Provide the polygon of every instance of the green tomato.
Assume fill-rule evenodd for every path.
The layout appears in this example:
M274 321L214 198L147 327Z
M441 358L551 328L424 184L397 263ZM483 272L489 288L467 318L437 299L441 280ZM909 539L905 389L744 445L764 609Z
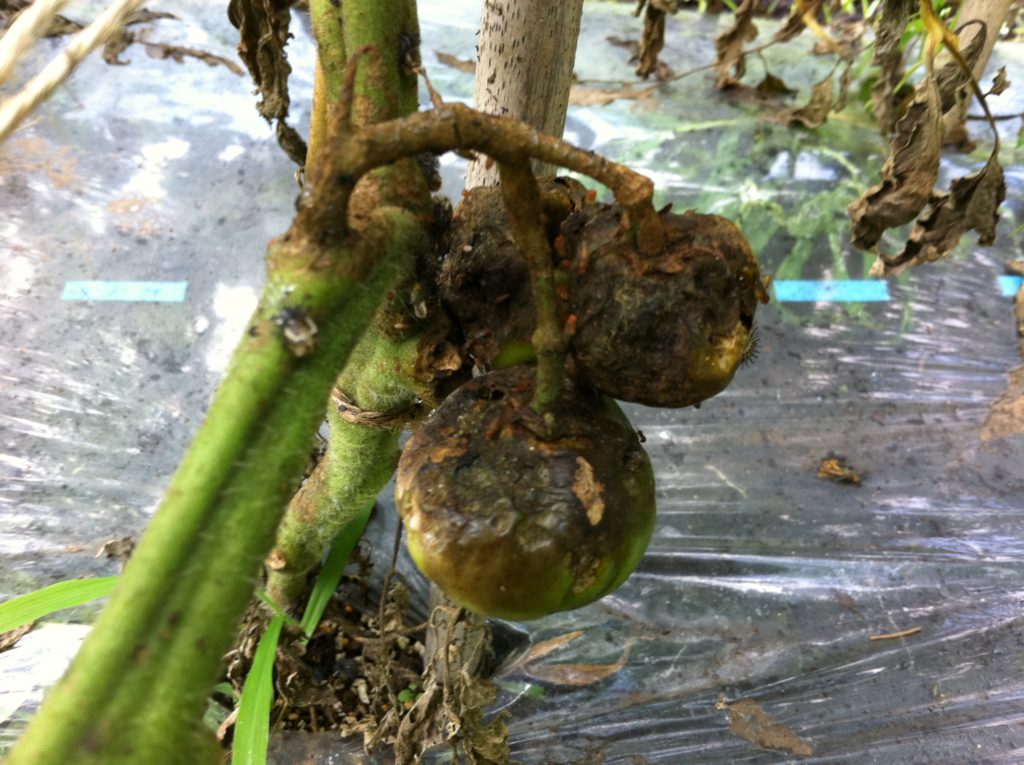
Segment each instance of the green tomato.
M634 430L613 400L566 385L566 393L551 426L530 408L534 379L532 367L516 367L479 376L456 391L429 417L406 445L397 471L396 503L407 529L408 548L417 566L455 601L480 614L518 620L530 619L583 606L615 590L638 565L652 533L655 514L653 470Z

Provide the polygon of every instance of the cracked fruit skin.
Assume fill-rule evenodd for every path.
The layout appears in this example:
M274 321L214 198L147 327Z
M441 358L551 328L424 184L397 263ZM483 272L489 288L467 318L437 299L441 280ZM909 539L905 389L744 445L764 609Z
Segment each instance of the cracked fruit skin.
M628 420L613 400L566 384L563 399L550 429L530 405L534 383L534 368L521 366L485 374L461 386L421 425L404 448L397 473L396 504L405 523L410 553L420 570L460 604L479 614L517 620L536 618L588 604L616 589L638 565L650 538L655 518L654 478L650 462Z
M727 218L688 211L680 216L666 211L661 214L666 236L666 251L653 256L638 253L620 207L611 206L589 220L573 237L573 261L570 268L570 312L576 317L570 347L579 374L598 390L614 398L659 407L683 407L697 404L724 390L750 352L756 303L768 301L757 260L741 231Z

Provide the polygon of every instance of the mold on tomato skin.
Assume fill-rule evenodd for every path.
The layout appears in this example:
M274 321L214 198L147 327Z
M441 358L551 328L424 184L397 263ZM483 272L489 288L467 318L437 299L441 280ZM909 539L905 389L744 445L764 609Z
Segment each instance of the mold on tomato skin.
M461 386L425 421L405 446L397 473L396 502L407 529L409 550L418 567L454 600L480 614L512 619L530 619L588 604L617 588L636 567L649 541L655 519L654 480L650 462L629 422L614 401L568 382L552 426L529 406L534 391L534 369L521 366L485 374Z
M574 317L570 346L577 373L600 391L615 398L658 407L682 407L696 404L724 390L745 358L749 358L756 305L768 299L760 277L758 261L740 230L725 218L688 211L680 216L664 210L660 215L666 234L666 250L653 256L639 254L623 210L613 204L592 217L570 237L573 254L570 281L569 313Z

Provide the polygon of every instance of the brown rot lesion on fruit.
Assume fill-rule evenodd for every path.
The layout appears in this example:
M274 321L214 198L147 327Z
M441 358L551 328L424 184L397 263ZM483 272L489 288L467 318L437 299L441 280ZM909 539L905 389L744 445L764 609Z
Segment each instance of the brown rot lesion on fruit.
M319 330L313 319L303 307L285 307L281 312L273 317L273 322L279 329L283 341L289 353L297 358L301 358L311 355L316 347L316 337Z
M524 620L585 605L617 588L636 567L650 538L654 520L654 486L651 465L631 426L615 402L566 379L550 423L530 405L536 388L536 369L527 365L483 374L460 387L419 427L403 450L396 483L396 504L408 530L408 547L419 568L457 602L480 614Z
M572 358L580 374L603 393L624 400L660 407L694 406L724 389L757 342L752 338L754 314L764 296L756 258L741 231L726 218L689 211L678 215L665 208L658 215L664 234L664 248L656 254L640 253L624 210L613 204L594 216L571 237L575 267L571 269L569 309L576 319L570 341Z

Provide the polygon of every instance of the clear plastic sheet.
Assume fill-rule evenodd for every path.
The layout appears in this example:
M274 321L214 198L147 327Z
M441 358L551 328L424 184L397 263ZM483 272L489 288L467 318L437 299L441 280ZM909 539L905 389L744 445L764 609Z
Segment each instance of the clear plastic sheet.
M1002 235L993 249L963 245L955 258L891 281L883 301L774 303L760 312L761 355L726 392L696 410L627 409L644 435L657 473L659 521L641 568L617 593L582 610L498 630L508 655L497 677L516 760L525 763L1015 763L1024 761L1024 435L982 442L979 429L1019 359L1008 297L997 288L1003 261L1018 254L1023 188L1020 165L1010 165ZM113 68L92 57L27 127L0 148L0 341L0 598L76 576L113 573L112 564L92 557L104 540L141 531L191 436L259 291L266 242L287 227L296 191L290 165L255 112L249 81L220 66L154 60L132 47L129 66ZM840 202L874 182L886 148L866 119L837 117L814 134L774 125L759 110L717 95L705 74L656 88L651 98L571 110L566 136L653 175L666 202L739 216L769 271L814 280L862 277L868 258L848 249ZM478 2L421 3L425 61L443 94L468 99L471 76L436 64L433 51L472 55ZM629 5L587 3L576 73L585 80L632 79L627 53L604 38L639 36ZM177 4L179 19L156 22L154 37L232 57L236 39L222 8L195 1ZM730 730L727 702L751 699L814 751L810 756L760 748ZM388 762L334 736L290 734L273 739L274 762ZM666 59L678 72L713 60L712 34L727 21L683 15L669 21ZM181 301L61 299L66 283L82 280L188 282ZM294 123L303 126L308 113L312 44L301 23L292 44ZM829 64L805 55L810 41L795 41L782 71L804 93ZM838 454L864 476L859 487L818 480L819 463ZM370 537L382 570L395 521L386 497ZM0 707L7 711L29 665L0 662ZM0 726L0 749L16 737L33 703L27 696ZM414 587L413 611L422 616L427 586L403 556L399 570ZM1024 80L1020 46L999 44L1012 81ZM458 195L461 166L444 160L445 189ZM529 658L529 647L562 636L566 644L542 657ZM995 111L1021 111L1016 87L996 101ZM944 177L977 164L981 154L949 160ZM47 41L26 72L59 44Z

